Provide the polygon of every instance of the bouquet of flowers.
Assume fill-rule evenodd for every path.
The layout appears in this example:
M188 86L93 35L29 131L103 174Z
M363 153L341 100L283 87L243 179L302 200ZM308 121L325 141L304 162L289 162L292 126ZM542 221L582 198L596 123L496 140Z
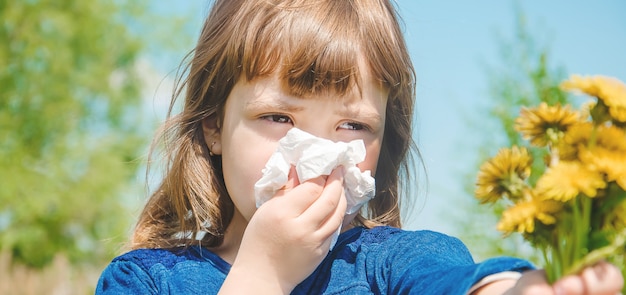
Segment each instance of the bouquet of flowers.
M626 85L617 79L603 76L573 76L560 85L562 90L582 93L594 98L576 110L569 105L549 105L543 103L533 108L523 108L515 122L515 129L528 145L501 149L496 155L481 165L477 178L475 195L481 203L499 203L505 207L497 227L506 236L516 232L543 254L548 279L552 282L563 276L579 272L582 268L604 259L615 261L623 267L626 262L625 250L626 238Z

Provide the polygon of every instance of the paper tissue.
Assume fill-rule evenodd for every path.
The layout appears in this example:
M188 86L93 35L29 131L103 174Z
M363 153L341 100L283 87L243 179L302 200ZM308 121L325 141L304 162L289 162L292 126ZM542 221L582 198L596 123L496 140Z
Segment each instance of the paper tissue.
M346 215L357 212L361 206L375 196L375 182L369 170L362 173L356 165L365 159L366 150L362 140L356 140L349 142L338 142L316 137L297 128L292 128L279 142L279 146L269 159L263 171L263 176L255 183L255 195L257 207L270 199L287 183L290 167L295 166L298 177L300 183L322 175L329 175L332 170L341 165L344 167L344 190L347 201L347 208ZM337 237L335 234L332 243L333 247Z

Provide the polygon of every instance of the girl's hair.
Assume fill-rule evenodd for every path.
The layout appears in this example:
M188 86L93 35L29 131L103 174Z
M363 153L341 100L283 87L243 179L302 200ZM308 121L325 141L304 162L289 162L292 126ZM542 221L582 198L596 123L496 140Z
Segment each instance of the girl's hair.
M415 75L399 25L395 7L387 0L217 0L206 20L196 47L189 55L191 59L184 70L185 77L179 76L167 120L162 132L155 143L163 143L168 161L164 179L147 203L137 224L131 244L132 248L170 247L198 243L210 247L220 245L234 210L223 179L220 156L210 154L204 138L202 124L203 120L221 120L224 103L237 80L241 78L249 80L265 75L276 74L292 95L304 96L329 90L341 96L351 90L351 85L360 85L359 71L367 70L389 91L384 136L376 173L377 194L354 220L355 224L370 227L381 224L401 227L399 190L407 187L406 179L410 175L409 152L414 146L411 133L414 99ZM185 99L181 113L171 116L176 98L185 91ZM363 59L368 69L358 69L359 59Z

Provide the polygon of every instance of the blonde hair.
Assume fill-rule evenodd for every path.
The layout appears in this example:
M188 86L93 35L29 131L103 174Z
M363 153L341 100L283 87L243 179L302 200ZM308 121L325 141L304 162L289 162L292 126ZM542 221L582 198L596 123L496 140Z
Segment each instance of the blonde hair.
M260 76L276 74L293 94L303 96L324 91L333 91L340 95L346 93L353 83L359 84L358 59L362 55L372 75L389 91L384 136L376 173L377 195L353 222L368 227L379 225L401 226L399 189L411 170L408 164L409 152L414 146L411 133L414 98L415 75L399 25L395 7L387 0L261 0L257 1L237 0L217 0L208 16L190 61L185 69L186 77L181 76L170 107L170 114L158 142L164 142L168 161L164 178L145 206L136 227L131 245L132 248L170 247L198 243L210 247L221 245L225 231L233 215L234 207L223 180L220 156L210 155L202 130L202 120L220 120L225 102L234 85L240 77L250 80ZM176 99L184 90L185 99L182 111L174 116L170 116Z

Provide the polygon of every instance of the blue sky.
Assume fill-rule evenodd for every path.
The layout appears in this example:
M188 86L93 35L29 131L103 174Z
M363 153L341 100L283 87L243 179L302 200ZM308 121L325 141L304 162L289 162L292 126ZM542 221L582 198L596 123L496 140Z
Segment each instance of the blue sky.
M626 1L616 0L584 1L580 0L523 1L485 0L464 1L440 0L436 1L416 0L398 0L398 7L404 22L405 35L417 74L417 124L415 134L425 163L428 176L428 190L420 193L419 209L404 226L409 229L430 229L457 235L456 221L451 220L449 207L459 203L457 198L472 198L463 191L464 174L470 172L477 156L475 148L484 139L492 135L489 130L483 130L468 123L467 116L480 116L488 96L488 79L484 64L502 66L497 36L501 36L505 40L511 40L514 32L516 16L514 7L516 2L526 17L530 33L534 35L539 43L549 48L551 67L558 66L563 67L567 74L599 74L613 76L626 82ZM156 3L158 10L188 16L186 26L196 38L208 8L206 0L187 0L184 4L180 2L162 1ZM154 62L165 73L174 69L185 52ZM454 214L465 214L458 209Z
M463 190L463 178L476 160L476 150L471 150L486 137L492 136L489 130L483 130L468 123L466 118L484 112L479 106L485 103L488 96L488 78L483 65L487 63L502 66L497 36L510 40L515 30L515 1L498 1L490 0L462 1L442 0L438 1L406 0L398 3L406 25L405 34L417 73L418 82L417 87L418 126L416 135L425 162L429 180L428 192L420 197L426 198L423 209L405 225L409 228L428 228L457 235L455 223L448 215L450 204L456 204L455 198L470 198ZM526 18L530 32L537 35L538 42L548 46L552 66L562 66L568 74L599 74L613 76L626 82L626 1L617 0L607 1L558 0L546 1L517 1Z

